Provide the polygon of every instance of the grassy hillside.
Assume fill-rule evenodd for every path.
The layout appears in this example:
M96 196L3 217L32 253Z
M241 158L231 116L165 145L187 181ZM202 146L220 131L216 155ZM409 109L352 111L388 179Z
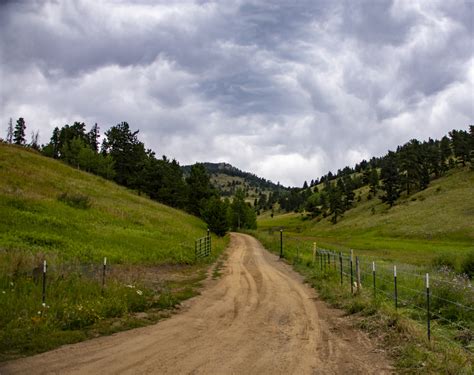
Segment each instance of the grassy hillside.
M458 273L466 271L466 264L472 267L474 258L474 172L465 168L451 170L447 175L432 182L428 188L409 197L402 197L392 209L377 198L368 200L368 187L357 190L355 207L346 212L337 224L332 224L329 217L310 220L303 213L293 213L271 216L267 212L259 217L258 230L252 233L269 249L278 254L280 250L280 237L278 230L284 227L283 238L284 258L318 290L320 296L335 306L346 310L348 314L355 314L359 326L381 339L388 353L393 356L396 366L400 373L421 373L472 374L474 364L474 292L472 281ZM431 341L427 340L425 272L430 274L430 317ZM346 252L341 258L336 253L312 257L313 241L320 247ZM352 271L348 249L354 249L354 265ZM397 289L394 285L394 264L398 269ZM360 268L360 288L357 288L357 263ZM376 277L372 270L373 260L376 265ZM395 295L398 302L394 306Z
M266 214L259 217L259 229L263 230L273 227L285 227L287 231L302 237L313 238L323 245L337 249L355 248L359 254L367 254L388 259L397 259L408 263L423 264L444 253L449 253L456 257L462 257L467 250L474 249L474 172L466 168L451 170L446 176L432 182L428 188L407 198L401 198L397 205L391 208L376 198L367 201L367 192L363 188L356 192L356 198L359 194L361 198L354 208L346 212L341 220L336 224L331 224L329 217L318 220L304 220L302 214L292 214L278 215L273 218Z
M64 259L100 260L106 255L112 263L151 264L164 263L191 263L194 259L194 239L203 236L206 231L205 223L190 215L152 201L102 178L76 170L60 162L17 147L0 145L0 154L0 248L4 250L18 250L40 253L54 254ZM84 196L91 206L85 209L76 208L68 197L73 199L78 196ZM66 199L61 199L61 194L67 194Z
M51 349L60 345L155 322L165 315L181 301L198 293L199 282L205 277L208 266L222 251L228 238L213 238L212 256L195 263L194 252L194 240L206 234L206 224L197 218L180 211L157 203L102 178L83 172L24 148L0 144L0 360ZM48 262L45 300L43 304L41 265L44 259ZM102 276L102 263L104 256L109 260L104 287Z

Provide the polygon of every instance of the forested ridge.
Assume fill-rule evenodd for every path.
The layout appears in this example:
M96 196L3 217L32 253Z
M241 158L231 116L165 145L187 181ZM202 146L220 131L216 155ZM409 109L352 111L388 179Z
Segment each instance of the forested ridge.
M76 122L55 128L48 143L42 146L38 145L38 133L32 133L31 143L26 144L25 134L26 124L24 118L18 118L15 128L10 119L6 142L30 147L39 151L46 156L61 160L72 166L114 181L162 203L184 210L204 219L213 231L221 235L231 228L256 228L256 215L263 211L268 211L305 212L312 218L330 216L333 223L337 223L346 211L354 206L361 197L354 192L364 186L369 186L368 199L378 198L391 207L402 196L406 196L427 188L432 180L441 177L450 169L469 165L473 170L474 160L474 126L470 125L468 130L452 130L440 140L421 141L414 139L381 157L363 160L352 167L347 166L334 173L330 172L310 182L305 182L302 188L285 188L250 173L244 172L226 163L197 163L191 166L181 167L178 161L163 156L159 159L153 150L149 149L138 138L139 131L131 129L127 122L122 122L108 129L100 141L99 127L95 123L88 131L84 122ZM273 189L267 193L261 192L252 205L245 201L245 190L238 188L231 200L211 185L210 174L222 171L231 176L244 177L257 187Z
M72 166L114 181L119 184L167 205L184 210L204 219L215 234L224 235L228 229L249 228L256 228L256 215L253 209L246 203L243 191L238 190L232 200L221 200L218 191L211 185L209 176L203 164L197 163L189 168L189 172L184 177L182 168L175 159L171 160L164 155L159 159L151 149L147 149L138 136L139 130L132 130L127 122L122 122L112 127L105 132L100 144L99 126L95 123L88 131L84 122L76 122L55 128L48 143L42 146L38 145L38 134L34 135L31 142L27 145L25 135L26 123L23 118L18 118L15 128L10 120L6 142L29 147L40 151L43 155L63 161Z

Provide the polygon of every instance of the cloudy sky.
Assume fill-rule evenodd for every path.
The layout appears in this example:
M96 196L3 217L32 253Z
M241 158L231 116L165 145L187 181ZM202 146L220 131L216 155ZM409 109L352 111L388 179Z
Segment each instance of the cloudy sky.
M0 105L1 137L5 137L8 118L25 117L28 131L39 130L41 142L47 142L54 127L82 120L89 126L97 121L102 132L123 120L139 131L140 139L159 155L165 154L185 164L201 161L226 161L240 168L286 185L297 185L374 155L380 155L411 139L439 138L453 128L464 129L474 122L474 1L448 0L370 0L366 1L288 0L157 1L153 0L0 0Z

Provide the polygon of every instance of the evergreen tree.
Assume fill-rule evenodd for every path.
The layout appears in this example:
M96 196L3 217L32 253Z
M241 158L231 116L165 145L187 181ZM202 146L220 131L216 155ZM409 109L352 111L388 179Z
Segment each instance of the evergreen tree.
M385 194L381 198L382 201L388 203L391 208L400 195L400 180L401 180L398 168L396 155L391 150L386 157L382 166L381 175L383 185L382 189L384 190Z
M441 139L439 148L440 148L440 168L442 173L446 171L448 169L448 165L447 163L449 159L452 155L451 143L448 137L446 136L445 136Z
M340 187L338 188L342 189L344 197L344 209L346 210L352 207L355 196L354 190L355 188L351 176L347 174L343 174L345 175L337 182L341 181Z
M421 170L421 164L419 159L420 153L420 144L418 140L413 139L410 142L399 148L397 153L399 158L400 173L401 175L402 183L405 188L407 195L410 195L412 186L417 186L420 178Z
M339 217L341 217L344 212L344 203L342 198L343 194L343 185L341 179L341 184L334 186L330 185L330 188L327 190L329 203L329 214L332 215L331 222L334 224L336 224Z
M99 136L100 136L99 132L99 128L96 122L87 135L89 145L92 150L97 153L99 150Z
M128 122L123 122L107 130L102 146L103 155L110 154L115 162L114 166L116 174L114 178L116 182L125 186L137 189L141 192L142 173L147 157L146 151L143 143L139 141L137 135L139 131L131 132Z
M231 226L233 230L244 229L256 229L256 214L250 205L245 202L245 194L242 189L238 189L236 193L230 206Z
M210 183L210 178L204 165L200 163L196 163L191 167L190 174L187 178L186 181L188 185L188 201L187 206L189 211L197 216L201 216L201 211L211 197L217 195L217 193Z
M449 134L452 140L453 150L454 155L457 159L461 161L462 165L465 166L470 159L470 136L466 131L462 131L452 130Z
M474 125L470 125L469 133L470 137L470 155L471 169L474 169Z
M369 190L372 195L375 196L379 187L380 184L379 179L379 175L376 168L371 168L370 171L368 178L368 182L370 190Z
M25 134L26 124L23 118L21 116L17 121L14 131L13 136L13 143L19 145L24 145L26 141L25 138Z
M228 203L224 202L218 197L214 196L209 199L206 203L202 211L202 217L204 221L208 224L210 230L219 236L224 236L229 229L228 212Z

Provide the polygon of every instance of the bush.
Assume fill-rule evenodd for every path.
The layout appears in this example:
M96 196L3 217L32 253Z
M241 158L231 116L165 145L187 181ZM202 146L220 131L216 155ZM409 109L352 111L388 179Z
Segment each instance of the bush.
M85 195L79 194L71 194L67 192L63 193L58 196L58 200L74 208L87 209L91 207L91 201L89 197Z
M461 268L461 272L465 274L470 278L473 279L474 277L474 251L471 251L466 257L462 263Z
M434 258L432 262L433 266L439 269L446 267L450 269L450 270L454 270L455 268L455 261L452 256L446 253L444 253Z

